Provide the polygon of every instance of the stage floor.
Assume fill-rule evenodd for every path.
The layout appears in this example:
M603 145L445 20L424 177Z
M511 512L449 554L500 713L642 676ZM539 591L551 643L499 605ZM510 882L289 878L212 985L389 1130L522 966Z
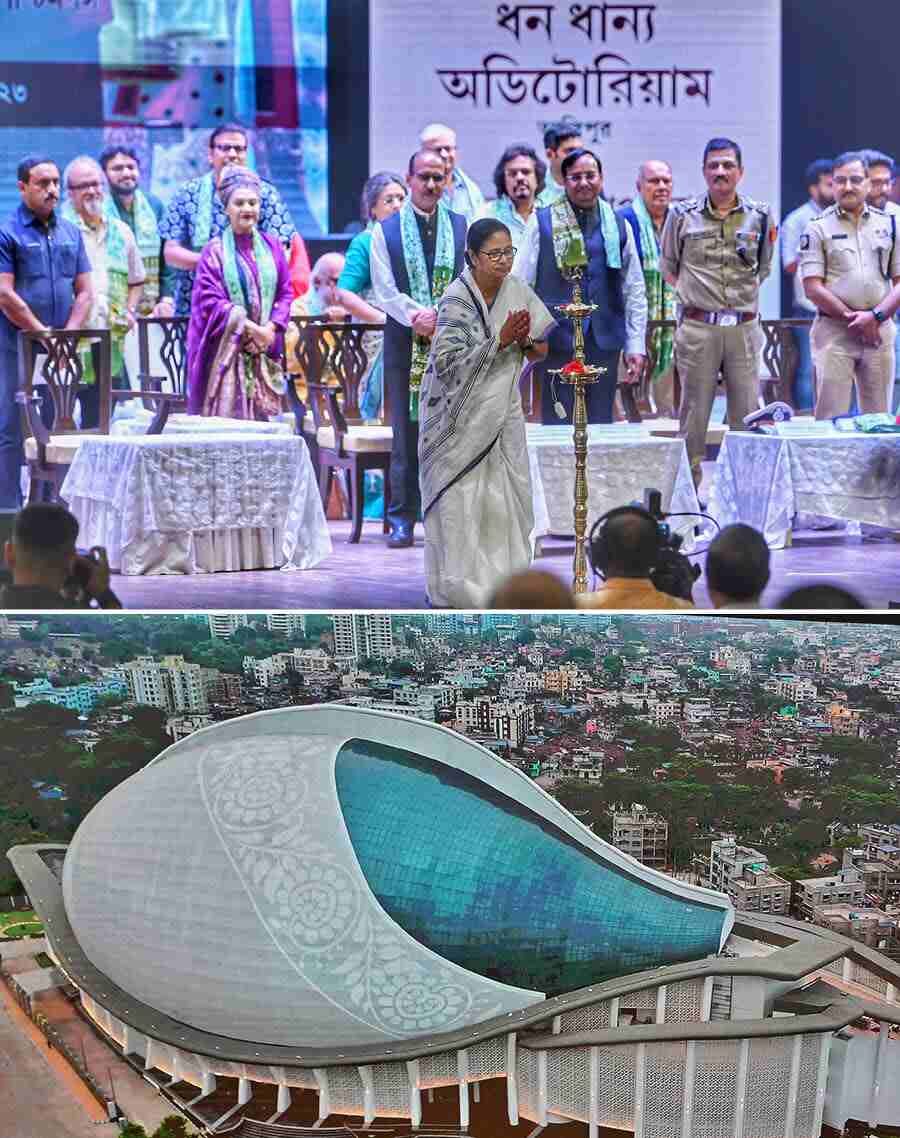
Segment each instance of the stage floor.
M379 523L366 523L360 544L348 544L350 522L333 522L329 523L334 543L334 553L313 570L292 572L263 570L188 576L113 577L112 585L127 609L178 610L264 610L425 609L422 528L417 526L417 541L412 549L391 550L386 547ZM870 542L827 531L802 531L795 534L793 546L772 552L772 577L763 599L767 606L775 607L783 594L803 584L833 582L851 589L869 608L887 608L890 601L900 602L900 544L893 541ZM564 580L570 580L573 541L547 537L534 567L551 571ZM704 576L693 588L697 607L709 606ZM703 565L703 555L693 559Z

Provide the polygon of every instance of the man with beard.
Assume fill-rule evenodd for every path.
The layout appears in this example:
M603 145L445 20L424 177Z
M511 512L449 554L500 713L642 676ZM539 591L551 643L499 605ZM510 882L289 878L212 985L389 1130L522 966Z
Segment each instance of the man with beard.
M815 307L806 297L801 276L798 272L801 240L809 221L818 216L834 202L832 179L833 159L818 159L807 167L805 181L809 195L808 201L789 214L783 221L781 239L782 260L785 271L793 277L793 305L791 313L793 318L809 319L815 316ZM810 411L814 403L813 370L808 328L804 326L791 329L799 360L793 383L793 405L801 413Z
M111 333L111 371L115 386L123 386L123 348L125 335L134 325L146 275L144 265L132 232L125 223L107 214L104 208L105 179L99 164L89 156L78 156L66 167L64 179L69 198L63 212L80 230L91 266L93 289L93 302L86 324L90 328L108 328ZM89 392L82 395L82 428L97 426L99 411L97 397L98 388L95 383ZM89 383L97 366L94 353L85 362L85 381Z
M110 195L107 204L108 211L130 228L144 263L146 274L144 289L138 305L138 313L143 316L170 317L174 315L174 270L165 262L159 224L165 208L161 200L139 187L140 163L137 151L126 145L111 145L103 150L99 157L99 163L107 179Z
M618 212L632 230L643 271L647 295L648 321L669 321L675 318L675 290L662 276L659 266L660 239L672 199L673 176L671 166L665 160L648 160L640 165L636 184L637 196ZM671 329L655 329L652 339L655 364L652 376L651 394L658 414L665 418L673 418L676 413L674 397L673 333Z
M828 419L847 412L855 384L862 413L887 412L893 382L895 326L890 319L900 304L900 248L895 217L867 204L869 168L863 153L847 152L835 159L833 174L836 203L810 222L801 240L800 271L807 296L818 311L811 330L812 351L819 382L815 411L816 419Z
M92 303L91 268L79 229L57 214L61 180L56 163L44 156L28 156L17 167L18 188L23 202L0 228L0 509L16 509L21 501L20 473L24 459L20 409L15 400L18 383L17 343L19 330L44 331L50 328L79 328L84 324Z
M675 288L680 307L675 340L675 359L682 385L679 433L685 440L695 486L700 486L707 434L719 373L723 373L727 395L727 413L730 430L744 430L743 419L759 406L759 360L763 339L758 312L759 288L770 272L778 226L769 206L738 193L737 187L743 175L741 149L732 139L714 138L707 143L703 157L703 173L708 188L705 194L672 205L661 237L661 273Z
M497 195L496 200L487 203L480 212L480 218L491 218L501 221L510 231L513 247L517 250L523 239L527 224L535 208L537 195L544 189L546 165L537 155L534 149L524 144L514 144L505 150L494 171L494 183Z

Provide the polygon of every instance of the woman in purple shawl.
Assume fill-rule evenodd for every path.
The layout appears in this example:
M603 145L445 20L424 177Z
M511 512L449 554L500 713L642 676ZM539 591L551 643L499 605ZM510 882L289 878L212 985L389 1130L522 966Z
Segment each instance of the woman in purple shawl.
M261 182L257 175L245 167L231 166L224 168L217 188L231 226L204 247L195 274L187 339L189 413L243 419L265 420L281 410L286 385L280 362L292 296L289 267L279 241L258 230Z

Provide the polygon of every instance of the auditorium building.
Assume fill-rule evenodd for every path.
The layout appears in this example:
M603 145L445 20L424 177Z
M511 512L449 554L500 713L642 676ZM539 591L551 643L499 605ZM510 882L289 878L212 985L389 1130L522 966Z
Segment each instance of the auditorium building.
M243 1138L293 1138L305 1134L468 1134L490 1138L547 1132L562 1138L625 1131L647 1138L812 1138L851 1119L900 1124L900 966L874 950L828 930L777 916L736 913L726 895L677 881L603 842L522 772L447 728L380 711L336 706L277 709L217 724L177 742L106 796L83 821L69 846L19 846L9 854L46 928L50 953L78 992L81 1008L107 1040L205 1131Z

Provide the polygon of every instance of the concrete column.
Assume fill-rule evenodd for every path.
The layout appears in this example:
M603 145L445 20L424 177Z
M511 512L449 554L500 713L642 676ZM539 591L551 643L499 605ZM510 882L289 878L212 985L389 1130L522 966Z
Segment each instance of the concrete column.
M519 1122L517 1076L516 1065L516 1038L515 1033L510 1033L507 1037L507 1097L508 1117L511 1126L517 1126Z
M152 1037L148 1036L145 1054L145 1070L149 1070L154 1066L154 1062L156 1045L155 1041Z
M841 959L842 971L842 979L847 982L851 981L852 977L851 969L852 963L849 957L846 956Z
M683 1086L682 1138L691 1138L691 1134L696 1060L696 1041L688 1041L686 1044Z
M217 1083L215 1074L211 1071L206 1070L203 1075L201 1090L204 1096L212 1094L216 1090Z
M548 1080L547 1075L548 1058L546 1050L539 1050L537 1054L537 1112L538 1116L537 1121L539 1125L546 1126L548 1122L547 1084Z
M828 1070L828 1063L833 1036L825 1032L822 1036L822 1044L819 1062L817 1081L816 1109L811 1133L817 1134L821 1132L825 1101Z
M363 1103L364 1127L370 1126L374 1120L376 1112L375 1107L375 1095L374 1084L371 1067L366 1065L356 1067L363 1086Z
M323 1068L314 1068L313 1072L319 1088L319 1105L318 1120L325 1120L331 1112L330 1099L330 1092L327 1074L327 1070Z
M619 1025L618 1021L620 1001L617 996L610 1001L610 1027L616 1027Z
M410 1100L411 1128L420 1128L422 1119L421 1100L421 1092L419 1088L420 1074L420 1066L418 1060L407 1061L406 1065L410 1086Z
M598 1138L599 1110L599 1048L592 1046L589 1050L589 1138Z
M289 1109L292 1099L290 1088L285 1084L278 1084L277 1098L276 1107L278 1112L281 1113Z
M666 985L660 985L657 991L656 1018L656 1023L661 1024L665 1022L666 996Z
M459 1049L457 1053L457 1066L460 1083L458 1088L459 1098L459 1105L460 1127L466 1131L470 1123L469 1100L469 1090L468 1075L469 1071L468 1054L465 1049ZM479 1089L477 1081L474 1085L474 1092L478 1102Z
M881 1020L879 1024L879 1035L876 1054L874 1077L867 1120L871 1126L878 1126L882 1121L880 1105L881 1089L888 1077L886 1067L889 1038L889 1024Z
M636 1046L634 1101L633 1114L635 1138L644 1138L643 1108L645 1097L645 1076L646 1044L641 1043Z
M473 1086L473 1098L475 1103L480 1103L480 1084L476 1081Z
M238 1083L238 1105L243 1105L250 1101L252 1094L251 1081L245 1077L240 1077Z
M746 1100L746 1094L749 1066L749 1039L745 1038L740 1043L740 1047L735 1092L736 1103L735 1107L734 1138L742 1138ZM819 1133L820 1127L813 1132Z
M786 1138L794 1138L796 1121L797 1096L799 1084L803 1035L796 1035L793 1040L790 1081L787 1102L787 1108L784 1133Z
M703 985L701 1015L701 1022L709 1022L711 1015L711 1008L713 992L713 987L715 978L712 976L707 976L704 980Z

